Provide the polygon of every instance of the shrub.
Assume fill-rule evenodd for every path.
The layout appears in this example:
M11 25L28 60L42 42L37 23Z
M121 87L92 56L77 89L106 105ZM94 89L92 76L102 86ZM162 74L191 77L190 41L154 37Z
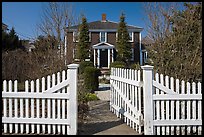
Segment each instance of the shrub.
M81 63L80 61L79 68L79 73L82 74L84 73L85 68L89 66L91 67L95 66L93 64L93 62L89 61L82 61Z
M92 101L99 100L99 99L95 93L88 93L85 95L85 99L88 103L88 101Z
M114 61L116 62L112 62L110 65L110 67L119 68L125 68L125 66L126 66L124 62L118 61Z
M133 63L135 64L131 64L130 68L133 69L139 70L141 66L140 65L139 63Z
M100 74L100 70L96 68L92 67L89 67L89 66L85 68L84 71L83 78L84 76L84 85L85 89L89 92L93 92L94 90L98 90L99 82L98 77Z

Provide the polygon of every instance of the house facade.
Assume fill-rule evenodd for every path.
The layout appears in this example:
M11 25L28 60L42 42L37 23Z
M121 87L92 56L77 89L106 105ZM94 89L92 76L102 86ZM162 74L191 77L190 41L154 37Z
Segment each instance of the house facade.
M93 62L95 67L100 68L108 68L110 67L110 63L114 62L116 60L117 52L116 44L117 40L117 31L119 23L107 20L106 18L106 14L102 14L102 20L87 23L89 28L89 48L88 46L90 53L89 59ZM141 32L143 28L127 24L127 28L129 33L130 39L129 43L130 42L132 46L132 56L131 61L134 63L138 63L143 64L142 60L142 55L141 36ZM67 59L68 63L72 63L74 61L76 53L76 48L78 41L78 37L79 33L78 30L79 26L77 25L66 29L65 41L65 45L67 49L67 53L68 57Z

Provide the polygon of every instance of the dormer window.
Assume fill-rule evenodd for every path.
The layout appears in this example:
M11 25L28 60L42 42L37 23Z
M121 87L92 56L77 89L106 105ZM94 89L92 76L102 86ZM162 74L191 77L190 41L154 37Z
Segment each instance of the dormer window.
M107 32L100 32L100 42L107 42Z
M129 32L129 36L130 38L129 42L133 42L133 38L134 40L133 36L133 32Z

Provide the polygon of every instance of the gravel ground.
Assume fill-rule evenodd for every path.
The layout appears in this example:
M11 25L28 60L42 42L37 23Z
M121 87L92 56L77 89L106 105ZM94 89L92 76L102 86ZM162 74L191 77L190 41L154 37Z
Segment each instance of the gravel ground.
M116 117L117 116L110 111L109 110L109 101L99 100L97 101L93 101L89 103L90 109L88 115L85 120L83 124L82 123L78 125L78 135L139 135L138 133L131 128L129 127L125 124L120 119Z
M139 135L139 134L124 123L123 122L121 119L117 118L115 114L114 114L109 110L110 94L110 88L109 84L105 84L101 85L100 83L98 91L95 91L96 95L98 96L100 100L96 101L93 101L89 102L89 111L86 118L85 117L84 123L79 123L78 128L78 135Z

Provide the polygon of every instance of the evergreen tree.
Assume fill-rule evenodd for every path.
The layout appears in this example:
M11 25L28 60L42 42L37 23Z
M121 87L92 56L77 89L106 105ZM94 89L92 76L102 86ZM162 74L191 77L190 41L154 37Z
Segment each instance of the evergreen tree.
M129 65L131 57L131 44L128 42L130 39L126 24L125 19L125 17L123 13L122 14L120 17L120 21L117 32L118 33L117 42L116 49L118 53L117 52L117 56L116 60L119 61L121 61L125 63L127 64L125 65Z
M79 27L79 41L77 45L77 58L81 60L82 61L83 61L88 58L89 58L89 31L87 21L85 17L82 17L82 22L80 26Z
M11 31L9 33L9 38L10 42L9 40L10 44L9 43L10 47L8 48L13 49L15 49L19 47L19 40L18 36L17 36L15 31L13 27L12 27Z
M16 34L15 30L12 26L12 28L9 33L7 33L3 31L2 32L2 50L13 50L19 48L20 48L21 44L19 40L19 38Z

